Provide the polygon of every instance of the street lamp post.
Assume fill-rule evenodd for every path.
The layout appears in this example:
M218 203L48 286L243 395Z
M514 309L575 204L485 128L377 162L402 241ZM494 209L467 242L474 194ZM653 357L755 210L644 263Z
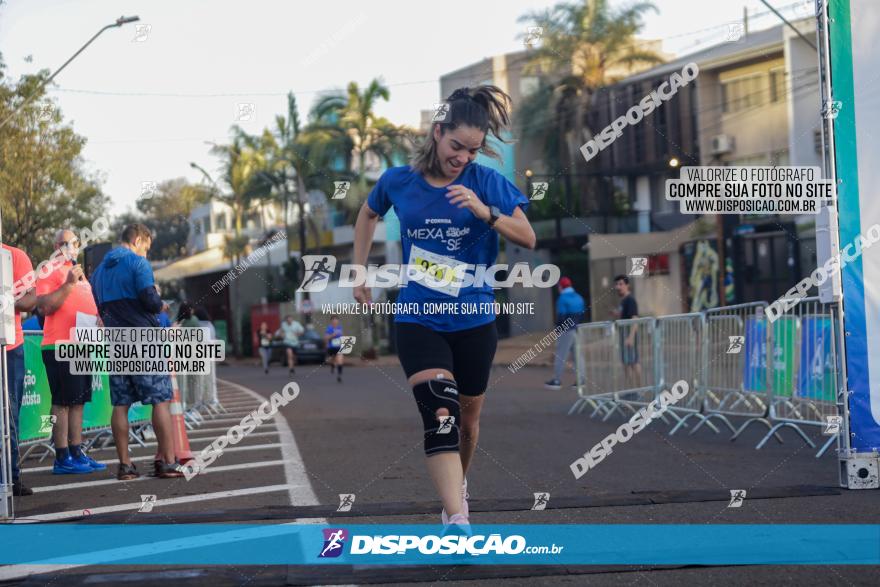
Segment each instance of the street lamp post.
M125 24L135 22L140 20L138 16L126 17L119 17L114 23L105 26L101 29L74 54L48 78L44 81L36 91L27 98L16 108L11 112L9 116L0 123L0 128L2 128L23 108L31 102L42 90L47 85L70 63L78 56L99 36L107 29L112 28L120 27Z
M212 187L212 196L217 194L219 191L215 180L211 177L209 173L200 166L194 162L190 162L190 167L197 170L201 172L206 179L208 180Z
M228 289L229 309L228 315L231 328L226 331L231 335L234 352L239 356L243 351L243 340L238 328L239 322L235 317L237 302L237 280L233 280L230 284ZM194 162L190 162L190 167L199 171L207 179L211 186L212 198L220 193L216 182L206 170ZM237 250L233 255L232 264L232 268L237 267L239 260ZM209 224L211 224L213 213L209 211ZM208 241L206 233L206 247Z

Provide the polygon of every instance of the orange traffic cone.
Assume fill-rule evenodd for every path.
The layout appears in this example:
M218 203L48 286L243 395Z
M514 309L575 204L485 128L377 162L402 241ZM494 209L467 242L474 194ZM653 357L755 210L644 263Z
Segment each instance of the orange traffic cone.
M194 458L190 448L189 441L186 432L186 428L183 416L183 410L180 398L180 393L176 377L172 372L171 377L173 392L170 409L172 419L173 439L175 458L181 463L186 463ZM160 460L162 456L157 453L156 460Z

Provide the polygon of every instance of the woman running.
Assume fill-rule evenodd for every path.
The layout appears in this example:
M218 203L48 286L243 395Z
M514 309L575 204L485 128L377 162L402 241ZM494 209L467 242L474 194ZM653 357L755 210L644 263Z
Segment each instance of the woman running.
M267 322L263 321L257 334L259 345L259 352L264 370L265 375L269 373L269 369L272 350L273 334L269 329Z
M519 246L534 249L536 236L524 212L530 202L517 187L496 171L473 162L478 153L500 158L487 142L489 133L500 140L499 131L509 123L510 97L496 86L482 85L475 88L461 88L450 94L441 120L432 124L431 131L410 165L385 170L360 211L355 228L353 263L366 266L377 221L393 206L400 222L403 257L409 277L397 300L399 304L414 304L427 310L394 316L399 359L410 384L423 422L427 467L444 507L441 517L445 525L469 526L465 475L472 461L479 435L479 419L497 342L492 285L476 280L468 287L445 271L464 264L489 267L496 261L500 234ZM460 312L429 313L433 303L455 303ZM370 303L370 290L364 286L354 289L355 300ZM480 309L478 313L465 312L464 307ZM426 279L439 273L447 279Z

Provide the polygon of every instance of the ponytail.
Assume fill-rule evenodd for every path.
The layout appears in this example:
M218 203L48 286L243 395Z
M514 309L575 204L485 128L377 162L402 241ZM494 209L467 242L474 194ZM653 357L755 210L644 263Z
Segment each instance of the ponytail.
M488 145L487 139L490 134L503 143L507 143L500 136L501 130L509 125L510 96L495 85L481 85L474 88L463 87L454 91L445 102L448 107L444 120L433 123L427 136L411 162L413 169L426 175L441 175L440 163L436 151L436 141L433 133L434 125L440 125L441 134L462 126L471 126L485 133L481 148L484 155L500 160L500 155Z

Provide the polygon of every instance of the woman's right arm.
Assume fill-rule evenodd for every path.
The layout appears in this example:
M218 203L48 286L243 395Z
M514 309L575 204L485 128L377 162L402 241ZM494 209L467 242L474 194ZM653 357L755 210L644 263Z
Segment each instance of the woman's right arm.
M365 201L360 210L356 222L354 232L354 241L353 262L356 266L360 265L366 268L368 259L374 236L375 230L379 220L379 215L368 207ZM370 289L363 284L354 288L354 299L360 303L371 303L371 298Z

